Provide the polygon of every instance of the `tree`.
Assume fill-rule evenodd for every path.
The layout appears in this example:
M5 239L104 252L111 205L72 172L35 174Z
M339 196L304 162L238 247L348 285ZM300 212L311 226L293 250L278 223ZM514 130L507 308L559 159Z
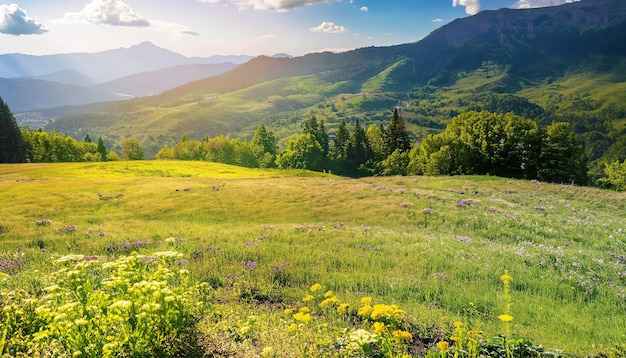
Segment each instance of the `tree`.
M144 160L144 155L143 150L140 143L138 139L134 138L127 138L121 141L121 148L122 158L125 160Z
M287 147L277 159L277 163L279 167L285 169L289 168L294 169L317 169L323 158L323 149L319 143L312 134L299 134L293 139L287 142Z
M347 144L346 155L347 159L355 169L365 165L369 160L373 158L373 153L369 144L366 133L364 129L357 120L353 131Z
M333 145L331 149L331 157L335 159L341 159L345 157L347 144L350 138L350 134L348 130L344 118L339 125L335 134Z
M587 158L584 143L578 140L570 124L566 122L557 122L546 127L542 141L541 152L539 160L538 179L545 181L559 183L572 183L582 185L587 185L589 180L588 175Z
M89 134L86 134L86 135L83 141L89 143L93 142L92 141L91 136L90 138Z
M106 161L107 159L107 150L103 140L100 136L98 139L97 146L97 151L100 155L100 160L102 161Z
M318 123L316 116L312 116L305 121L303 128L303 134L311 134L320 145L323 151L324 155L327 155L329 150L329 139L324 125L324 121L322 120Z
M613 162L606 165L604 171L605 177L598 179L603 188L611 189L619 191L626 191L626 159L621 163L618 161Z
M277 152L277 149L275 136L273 132L267 130L265 124L261 123L256 130L252 139L252 144L256 145L262 148L262 153L268 153L274 156Z
M26 159L26 148L20 128L18 126L13 114L8 106L0 96L0 163L23 163Z
M405 126L404 120L398 113L396 108L393 113L392 119L388 126L383 138L385 139L386 149L386 154L388 155L392 153L396 150L405 151L409 151L411 148L410 138Z

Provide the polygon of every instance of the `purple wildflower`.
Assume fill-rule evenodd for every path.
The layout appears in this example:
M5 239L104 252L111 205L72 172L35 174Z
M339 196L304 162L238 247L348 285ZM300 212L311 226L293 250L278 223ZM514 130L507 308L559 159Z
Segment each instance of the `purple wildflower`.
M97 255L92 255L94 256L84 256L83 260L86 261L95 261L99 259Z
M13 270L17 268L26 262L26 260L24 259L19 259L17 260L0 260L0 272L7 272Z
M249 270L251 271L255 269L258 265L259 264L255 261L245 261L247 262L243 262L244 267Z
M461 199L457 204L458 207L462 207L466 205L468 206L474 201L471 199Z
M51 224L52 221L49 219L38 219L40 220L36 220L35 223L38 226L46 226L50 224Z
M432 208L424 208L422 211L422 213L428 214L432 213Z
M181 259L177 261L177 264L181 266L186 265L189 261L186 259Z

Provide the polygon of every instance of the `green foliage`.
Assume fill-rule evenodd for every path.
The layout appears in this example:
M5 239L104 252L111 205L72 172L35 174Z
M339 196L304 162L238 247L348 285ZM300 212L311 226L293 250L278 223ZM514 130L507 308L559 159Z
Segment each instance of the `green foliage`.
M64 266L50 276L52 284L44 289L45 293L41 298L22 298L18 305L23 305L32 316L25 316L27 325L13 321L9 323L7 351L13 354L27 352L21 350L27 347L29 354L44 353L51 347L61 347L63 352L73 357L157 356L168 357L199 355L195 326L196 319L205 314L208 307L207 294L209 289L207 284L196 284L190 281L188 270L183 267L186 262L178 252L158 252L150 256L134 254L120 258L112 262L101 263L96 256L70 255L59 258L56 262ZM28 308L36 305L34 318ZM15 343L14 334L24 341Z
M392 118L386 129L384 133L385 150L387 155L392 153L397 150L406 152L411 149L411 145L409 135L406 129L405 124L403 118L399 116L397 108L394 110Z
M350 138L350 135L344 118L338 126L334 137L333 145L331 151L331 159L340 159L345 157L347 145Z
M573 183L581 185L585 185L589 182L588 175L587 158L584 143L578 140L570 124L565 122L558 122L552 124L546 128L544 136L542 140L541 152L539 158L539 167L537 176L540 180L559 183Z
M140 143L138 139L134 138L127 138L121 141L121 148L122 158L125 160L144 160L144 155L143 150Z
M31 130L25 127L22 133L26 146L27 162L38 163L67 162L96 161L100 161L102 157L98 150L98 144L86 141L75 141L72 137L65 135L60 135L54 131L48 132L41 130Z
M26 147L21 132L13 115L7 103L0 97L0 163L23 163L26 158Z
M287 142L287 147L280 155L277 160L278 167L284 169L318 169L323 159L323 148L317 140L312 134L299 134L293 139Z
M601 183L602 187L619 191L626 191L626 160L623 162L615 161L615 162L607 164L604 170L605 177L600 178L599 181Z
M508 113L503 115L484 112L469 112L455 117L443 133L427 137L418 147L411 151L411 160L410 167L413 173L432 175L484 174L531 179L562 183L587 184L587 162L584 152L584 145L579 141L567 123L555 123L542 131L536 122Z
M102 137L100 137L98 138L97 147L97 151L100 156L100 161L106 161L107 159L107 150L103 140Z

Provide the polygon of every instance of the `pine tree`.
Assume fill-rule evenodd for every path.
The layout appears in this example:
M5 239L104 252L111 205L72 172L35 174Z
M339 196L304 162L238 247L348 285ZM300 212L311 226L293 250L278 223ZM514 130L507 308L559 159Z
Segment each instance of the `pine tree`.
M351 134L350 139L347 145L347 159L357 168L365 163L372 158L373 154L366 135L365 129L361 126L357 120L354 130Z
M101 161L107 161L107 150L103 140L100 136L98 139L97 147L97 151L100 155L101 159Z
M19 127L9 107L0 96L0 163L23 163L26 158L26 147Z
M92 141L91 136L90 138L89 134L86 134L86 135L83 141L89 143L93 142Z
M262 148L263 153L268 153L275 156L277 150L275 137L273 132L267 130L265 124L261 123L256 130L252 139L252 144L256 145Z
M385 134L386 142L386 151L388 155L399 149L402 152L411 150L410 138L405 126L404 120L398 113L397 109L395 109L393 115L392 119L388 126Z
M350 134L348 130L344 118L338 127L335 134L333 146L331 150L331 154L333 158L338 159L345 158L346 154L346 149L348 142L350 138Z

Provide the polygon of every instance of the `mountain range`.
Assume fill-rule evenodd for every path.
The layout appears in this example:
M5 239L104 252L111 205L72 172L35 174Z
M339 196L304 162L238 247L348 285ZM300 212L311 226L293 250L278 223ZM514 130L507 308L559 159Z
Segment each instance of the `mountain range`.
M153 95L198 79L223 73L253 58L249 56L214 56L206 58L195 57L190 58L156 46L148 41L135 46L96 53L79 53L37 56L18 54L8 54L0 55L0 95L16 113L69 105L78 105L97 102L121 100L142 96Z
M593 168L597 171L605 162L626 157L626 3L622 0L583 0L561 6L531 9L483 11L473 16L456 20L436 30L419 42L385 47L369 47L341 53L316 53L294 58L257 57L221 74L197 80L152 96L114 102L38 111L37 115L47 118L59 117L45 127L81 138L87 134L101 136L113 147L120 139L130 136L139 138L147 155L153 154L164 144L172 145L185 133L192 140L221 134L249 138L261 121L274 131L282 143L300 130L302 121L312 115L325 120L331 133L341 120L369 125L389 121L393 108L399 108L415 141L442 130L454 115L470 110L489 110L495 112L513 112L547 125L555 121L568 121L586 142Z

